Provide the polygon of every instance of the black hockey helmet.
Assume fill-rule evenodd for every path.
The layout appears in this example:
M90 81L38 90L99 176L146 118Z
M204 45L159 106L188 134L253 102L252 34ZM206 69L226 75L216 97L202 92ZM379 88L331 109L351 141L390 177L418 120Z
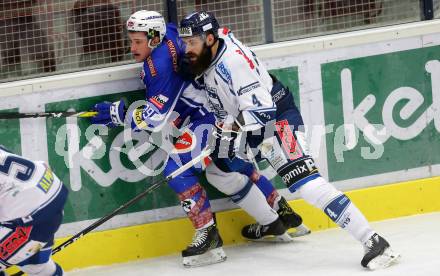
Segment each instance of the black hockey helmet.
M218 22L212 13L203 11L199 12L194 12L190 14L183 19L182 19L180 23L179 34L180 37L189 37L197 35L201 35L207 32L211 32L217 40L218 36L218 32L219 26Z

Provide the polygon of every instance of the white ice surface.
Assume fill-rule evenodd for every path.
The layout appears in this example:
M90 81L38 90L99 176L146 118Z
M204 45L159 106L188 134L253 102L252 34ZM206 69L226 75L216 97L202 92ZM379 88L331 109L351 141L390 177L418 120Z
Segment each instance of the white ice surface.
M225 251L228 256L226 262L203 267L187 269L181 266L180 256L176 255L104 267L97 267L69 272L67 276L75 276L84 275L91 276L118 275L129 276L152 275L207 276L215 275L228 276L242 275L265 276L269 275L316 276L410 276L440 276L440 212L439 212L372 223L374 229L388 240L394 250L402 255L399 263L386 269L373 271L367 271L359 264L364 252L361 245L342 229L334 229L316 232L304 237L297 238L294 242L287 244L259 243L249 243L242 245L225 247Z

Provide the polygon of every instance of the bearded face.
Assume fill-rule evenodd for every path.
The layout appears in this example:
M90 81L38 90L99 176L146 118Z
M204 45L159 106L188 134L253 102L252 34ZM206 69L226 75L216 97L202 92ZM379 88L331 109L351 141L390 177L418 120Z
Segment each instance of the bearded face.
M199 36L195 37L185 38L183 40L186 45L186 51L185 58L189 65L189 69L193 75L197 76L202 74L209 66L211 62L212 58L212 54L211 47L207 45L205 41Z

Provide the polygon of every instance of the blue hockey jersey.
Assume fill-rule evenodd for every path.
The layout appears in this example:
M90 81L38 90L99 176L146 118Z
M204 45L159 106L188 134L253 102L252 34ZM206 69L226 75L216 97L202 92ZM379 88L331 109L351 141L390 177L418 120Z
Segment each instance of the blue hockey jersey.
M169 121L172 111L178 112L179 117L178 122L182 123L186 118L197 119L198 116L203 116L208 112L203 106L205 102L204 92L196 89L178 73L178 60L183 57L185 50L185 46L179 37L175 25L171 24L167 24L167 32L161 43L144 62L140 76L146 88L145 96L146 102L142 109L135 110L132 115L132 128L136 130L147 130L153 132L160 131Z

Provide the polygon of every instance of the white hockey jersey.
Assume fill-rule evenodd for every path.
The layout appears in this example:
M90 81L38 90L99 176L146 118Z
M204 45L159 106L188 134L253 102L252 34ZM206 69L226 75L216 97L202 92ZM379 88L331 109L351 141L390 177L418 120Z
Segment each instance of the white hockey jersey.
M0 147L0 222L7 222L21 217L25 222L26 218L44 207L52 201L61 191L62 183L58 178L51 170L47 164L42 161L32 161L17 155L8 152Z
M234 38L233 34L225 28L219 30L219 36L221 39L217 54L210 66L198 79L203 81L206 92L208 98L210 111L214 112L218 121L226 121L229 114L235 122L240 114L240 112L242 117L239 121L243 131L251 131L259 129L269 121L275 119L276 110L276 106L273 101L270 92L273 85L273 81L264 66L250 49Z

